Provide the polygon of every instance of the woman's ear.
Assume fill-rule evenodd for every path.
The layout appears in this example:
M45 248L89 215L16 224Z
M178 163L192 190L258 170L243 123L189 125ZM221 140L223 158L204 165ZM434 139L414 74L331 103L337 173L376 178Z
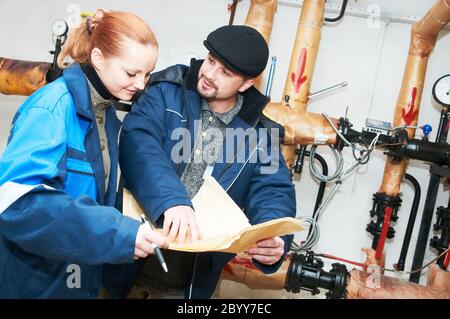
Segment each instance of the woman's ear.
M91 63L95 70L100 71L104 69L105 63L105 58L102 52L99 48L94 48L91 52Z

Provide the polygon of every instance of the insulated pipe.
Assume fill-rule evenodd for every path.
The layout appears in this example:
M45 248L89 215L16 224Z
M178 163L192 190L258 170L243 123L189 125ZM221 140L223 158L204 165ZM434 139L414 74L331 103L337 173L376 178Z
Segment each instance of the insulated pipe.
M324 0L305 0L302 7L293 50L283 95L284 102L280 103L269 103L263 111L264 115L276 122L284 126L286 133L284 141L281 149L284 157L289 168L293 169L296 147L297 144L333 144L336 140L336 134L321 115L306 112L307 105L309 98L311 82L319 46L324 14ZM338 120L333 120L336 124Z
M428 287L391 277L386 276L375 273L369 273L354 269L350 273L350 278L348 282L346 294L346 299L431 299L450 299L450 291L444 282L439 284L444 288L428 286ZM448 281L449 277L443 275L441 279Z
M309 93L320 41L324 15L324 6L325 0L305 0L302 7L293 50L292 52L288 74L285 83L283 97L286 101L286 96L290 97L288 103L293 109L300 111L306 111Z
M402 84L395 111L393 125L395 127L404 125L413 126L417 125L417 121L428 61L431 52L435 45L438 34L446 25L450 20L450 0L438 0L423 18L412 26L412 34L409 51L404 73ZM396 163L390 160L386 162L383 179L379 192L383 192L390 196L397 196L400 192L400 187L408 164L408 160L404 158L400 163ZM413 138L415 133L415 128L407 128L409 138Z
M272 120L282 125L285 130L285 134L283 143L291 146L294 150L293 154L295 155L296 144L308 145L313 144L334 144L336 141L336 135L332 128L321 114L311 113L300 110L300 111L281 103L270 103L264 110L264 114ZM337 119L332 119L332 120L337 127Z
M261 33L267 43L269 43L273 25L274 17L277 5L277 0L251 0L251 3L247 15L245 22L245 25L249 26L254 28ZM261 90L260 86L262 77L261 74L256 80L254 86Z
M354 269L348 273L349 275L347 282L345 298L350 299L428 299L450 299L450 273L441 269L436 264L429 266L429 273L427 287L403 280L383 275L382 268L379 272L369 271L362 271ZM285 259L280 268L276 273L268 275L261 272L257 267L252 264L250 256L237 256L225 266L222 279L236 281L244 284L252 289L259 289L282 290L285 286L289 268L292 261L290 255ZM375 260L375 251L372 252L370 257L368 253L368 261L364 264L369 265L379 265L384 268L384 260ZM298 285L304 285L300 282L297 282Z
M47 83L46 77L47 73L51 66L51 63L41 62L36 62L16 60L0 57L0 93L7 95L23 95L27 96L32 94L35 91Z

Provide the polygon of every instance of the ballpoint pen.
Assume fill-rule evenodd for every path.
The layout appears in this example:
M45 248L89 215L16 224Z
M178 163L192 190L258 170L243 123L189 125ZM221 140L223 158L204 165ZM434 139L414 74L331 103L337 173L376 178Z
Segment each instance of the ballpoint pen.
M152 244L154 248L155 252L155 253L162 267L165 272L168 272L168 268L163 256L161 250L159 246L153 243ZM146 215L141 215L141 220L142 224L149 223L150 226L153 230L153 227L150 222L149 222L145 216Z

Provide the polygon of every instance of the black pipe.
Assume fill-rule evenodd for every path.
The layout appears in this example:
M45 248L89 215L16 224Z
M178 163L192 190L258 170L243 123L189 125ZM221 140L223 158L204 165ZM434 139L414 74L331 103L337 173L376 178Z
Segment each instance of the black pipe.
M446 143L439 142L435 143L424 140L414 139L412 140L408 140L408 142L397 150L399 152L411 159L417 159L422 161L434 163L441 166L446 165L450 165L450 146Z
M428 242L428 237L434 213L434 209L441 176L435 173L431 173L423 212L417 241L412 265L412 269L418 269L422 267L425 252ZM436 142L441 143L445 143L447 138L448 130L448 122L449 110L446 108L442 108L438 132L436 139ZM409 280L412 282L419 283L421 271L417 271L410 275Z
M315 205L312 218L313 217L314 218L321 203L324 195L326 184L326 182L321 181L323 182L320 182L319 190L317 196ZM315 152L314 157L314 158L319 161L322 167L322 172L324 176L328 176L328 167L327 163L324 158L320 155L316 153ZM307 152L308 157L310 154L310 152Z
M421 190L420 185L416 179L410 174L405 174L405 179L409 181L413 185L414 189L414 197L409 218L405 234L401 251L398 262L397 261L396 267L398 270L403 271L405 266L405 262L413 230L417 214L419 204L421 196Z
M227 25L233 25L235 13L237 5L238 0L233 0L233 2L230 6L229 9L231 14L230 15L229 24Z
M312 218L316 217L317 211L323 199L324 194L326 186L326 182L322 181L321 180L319 187L318 193L316 199L315 206L313 211ZM322 167L322 174L326 176L328 175L328 167L327 163L324 158L320 155L316 153L315 154L314 158L319 161ZM306 156L310 156L310 151L305 151ZM312 231L312 227L310 229L309 227L308 237ZM312 160L311 157L310 160Z
M304 159L307 153L309 153L307 150L307 146L305 145L300 145L298 149L296 150L297 158L293 169L294 173L299 174L303 173L302 172L304 161Z
M341 10L338 16L334 18L325 18L324 20L327 22L336 22L340 20L343 16L345 12L348 0L343 0L342 7L341 5Z

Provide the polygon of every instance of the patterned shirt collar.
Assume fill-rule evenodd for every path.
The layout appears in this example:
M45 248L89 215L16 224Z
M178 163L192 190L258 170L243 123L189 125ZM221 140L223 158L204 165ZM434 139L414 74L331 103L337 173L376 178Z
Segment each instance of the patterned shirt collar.
M202 111L208 111L212 113L222 122L226 125L228 126L236 116L238 114L242 107L243 101L243 96L240 94L238 94L236 99L236 103L230 111L223 113L214 112L210 107L208 103L205 99L202 99Z

